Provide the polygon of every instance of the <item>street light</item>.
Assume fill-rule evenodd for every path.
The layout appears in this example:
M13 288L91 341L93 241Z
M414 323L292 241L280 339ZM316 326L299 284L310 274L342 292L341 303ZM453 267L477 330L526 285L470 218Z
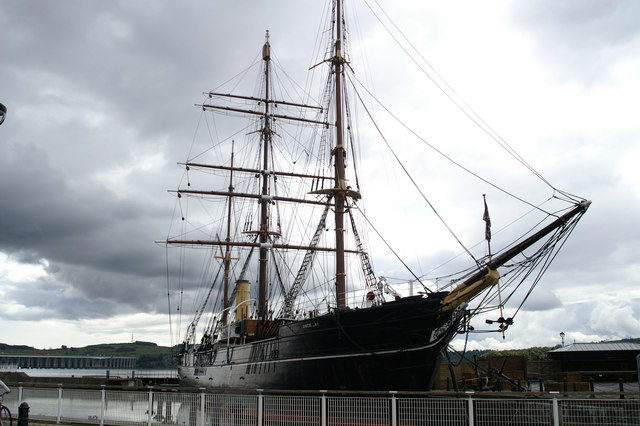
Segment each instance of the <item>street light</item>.
M565 334L564 332L560 332L560 336L562 340L562 347L564 347L564 338Z
M6 106L1 103L0 104L0 125L3 123L6 117L7 110Z

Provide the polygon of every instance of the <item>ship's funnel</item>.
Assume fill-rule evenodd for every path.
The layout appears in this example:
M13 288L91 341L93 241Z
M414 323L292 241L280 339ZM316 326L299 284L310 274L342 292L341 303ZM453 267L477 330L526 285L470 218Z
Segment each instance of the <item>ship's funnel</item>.
M246 302L250 299L250 285L249 281L245 280L240 280L236 282L235 302L234 303L237 308L236 309L235 317L236 321L240 321L249 317L250 307L250 303Z

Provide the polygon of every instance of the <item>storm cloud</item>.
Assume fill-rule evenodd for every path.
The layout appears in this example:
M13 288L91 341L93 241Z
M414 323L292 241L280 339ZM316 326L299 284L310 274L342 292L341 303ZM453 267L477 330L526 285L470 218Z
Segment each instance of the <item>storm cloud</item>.
M185 160L200 113L193 105L203 99L201 94L248 67L258 56L267 28L279 61L295 78L304 79L313 58L311 51L327 5L312 0L269 4L251 0L241 7L227 2L186 1L95 2L30 0L0 2L0 100L10 111L0 130L0 287L6 343L42 346L79 345L136 338L169 344L165 249L154 242L166 238L175 200L166 190L176 188L183 174L176 162ZM465 98L557 186L595 201L504 341L479 335L470 342L477 347L517 347L558 343L558 332L579 340L640 336L638 279L640 242L640 175L636 164L640 154L640 128L637 117L640 88L640 10L637 2L545 1L475 5L472 1L446 5L439 2L381 3L385 10L418 49ZM374 80L380 97L429 129L429 137L449 149L465 151L449 142L448 119L429 114L448 111L434 105L441 95L423 90L424 76L411 66L371 12L377 9L373 3L348 1L354 57L366 46L370 70L353 63L358 78ZM422 274L456 256L458 248L433 228L421 242L412 246L408 262ZM373 259L383 275L400 274L397 260L377 244ZM447 204L454 195L446 191L457 183L448 176L433 184L431 195ZM419 173L428 167L439 168L433 157L405 153ZM520 182L502 162L488 170L518 189ZM498 225L502 206L497 202L491 208ZM386 178L375 170L366 172L375 180ZM441 248L426 245L446 241Z

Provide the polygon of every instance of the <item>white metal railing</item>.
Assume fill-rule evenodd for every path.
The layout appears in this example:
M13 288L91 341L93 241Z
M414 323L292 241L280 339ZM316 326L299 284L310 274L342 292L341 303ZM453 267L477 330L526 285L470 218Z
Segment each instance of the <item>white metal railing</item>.
M390 424L391 414L391 402L388 397L349 397L333 396L327 398L326 424L330 426L337 425L386 425ZM395 394L390 397L396 402Z
M492 425L499 424L512 424L517 419L518 425L526 426L529 425L551 425L554 418L553 411L553 399L541 400L493 400L480 399L474 401L473 407L476 426Z
M428 424L458 426L464 426L469 424L467 411L468 401L463 398L448 398L428 399L422 398L409 397L405 398L398 398L398 420L401 425L421 425Z
M402 426L432 424L442 424L458 426L476 426L509 424L554 426L584 424L640 425L640 394L636 393L602 395L594 394L575 399L558 393L519 394L519 398L509 393L443 394L424 394L378 393L372 396L352 393L346 395L323 391L298 394L287 392L275 393L259 391L249 394L218 394L205 391L197 392L169 391L151 388L141 391L108 390L104 387L93 389L28 387L21 386L4 396L4 402L17 417L19 403L26 402L30 405L30 419L62 423L68 422L101 425L247 425L270 426L298 425L321 426L344 425Z

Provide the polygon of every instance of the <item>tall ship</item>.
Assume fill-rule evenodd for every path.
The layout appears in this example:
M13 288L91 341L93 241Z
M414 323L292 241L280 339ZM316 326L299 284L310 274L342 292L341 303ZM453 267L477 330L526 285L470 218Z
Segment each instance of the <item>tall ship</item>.
M531 209L545 217L493 252L491 248L491 226L487 201L478 193L478 212L463 212L478 218L482 255L474 254L454 232L455 227L442 218L418 184L414 190L462 248L461 253L470 260L462 270L434 280L416 272L391 246L397 264L406 267L405 282L400 286L374 272L368 233L373 229L379 241L386 241L365 210L367 197L379 198L387 195L361 189L361 168L368 165L358 147L368 148L356 132L356 109L370 116L368 107L355 106L364 96L349 58L343 0L333 0L328 9L330 16L323 60L311 68L328 71L316 103L310 95L295 96L277 85L289 76L275 64L268 30L260 53L257 89L251 94L212 89L198 107L203 111L212 143L207 150L191 154L183 164L185 178L176 191L178 226L170 230L166 242L167 252L179 259L175 265L168 259L170 308L173 334L189 315L181 341L179 374L182 384L225 389L248 389L420 391L430 390L444 352L456 334L475 332L470 320L480 315L495 315L484 323L486 330L504 334L516 316L507 303L519 304L530 294L591 202L553 188L554 199L564 205L552 211L530 203ZM411 183L416 183L391 146L388 161L398 164ZM367 139L373 131L388 146L394 141L375 124L369 126ZM497 188L481 178L490 190ZM180 302L170 295L179 294Z

